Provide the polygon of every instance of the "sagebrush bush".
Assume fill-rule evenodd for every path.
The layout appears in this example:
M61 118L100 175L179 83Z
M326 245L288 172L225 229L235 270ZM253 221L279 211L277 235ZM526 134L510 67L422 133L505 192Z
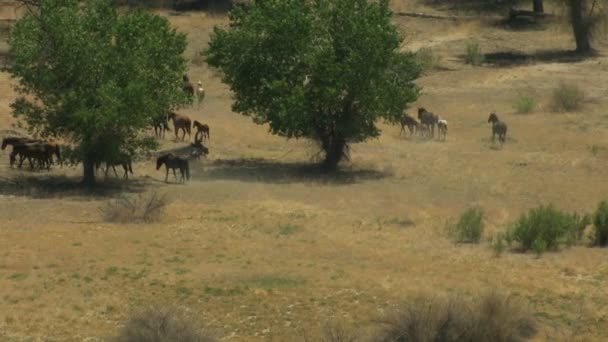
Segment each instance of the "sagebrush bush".
M130 318L114 341L119 342L214 342L217 340L208 335L205 331L183 315L171 310L154 308L137 314Z
M169 204L165 195L159 195L155 192L151 192L133 197L123 197L106 203L100 210L102 214L104 221L109 222L125 223L134 222L144 222L148 223L157 221L162 217L165 207Z
M559 112L567 112L574 111L580 109L583 104L585 100L585 95L582 89L580 89L577 85L573 84L569 84L562 82L554 89L553 94L553 107L554 111Z
M491 246L495 256L498 257L503 253L506 248L505 235L504 233L498 233L492 238L491 242Z
M519 93L513 105L515 112L519 114L527 114L532 112L536 109L537 105L537 101L532 95L521 93Z
M465 243L478 243L481 239L484 227L483 218L484 214L482 209L477 207L472 207L465 210L460 216L459 220L454 224L449 225L449 231L456 242Z
M594 233L593 240L593 244L596 246L608 246L608 202L602 201L599 205L595 212L593 216Z
M445 342L468 341L524 341L536 334L536 325L532 316L506 296L490 293L474 303L469 302L457 297L441 300L435 298L419 297L398 308L384 317L379 321L380 327L373 341L381 342L406 341L422 341Z
M476 66L482 65L485 61L485 57L481 50L480 45L476 42L469 42L466 44L465 61L466 64L470 64Z
M585 228L589 222L589 216L580 216L575 213L572 214L563 212L551 205L534 208L520 216L507 233L506 238L509 243L514 241L518 243L522 251L534 250L536 253L541 254L546 250L554 250L558 248L560 244L566 244L570 245L580 240Z
M439 67L441 59L440 55L435 52L432 48L424 47L417 51L415 55L417 63L418 63L423 71L429 71L437 69Z

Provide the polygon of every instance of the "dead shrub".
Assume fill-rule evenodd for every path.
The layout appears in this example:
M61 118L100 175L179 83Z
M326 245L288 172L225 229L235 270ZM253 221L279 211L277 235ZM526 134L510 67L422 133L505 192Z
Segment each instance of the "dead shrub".
M418 297L398 308L380 320L380 329L373 340L377 342L402 341L433 341L437 342L476 341L526 341L536 333L535 323L531 315L511 301L509 297L499 295L495 293L490 293L476 302L471 303L458 297L453 297L443 300L438 298Z
M217 340L207 334L204 329L196 326L196 324L182 314L170 309L163 309L153 308L134 315L124 326L115 340L117 342L213 342Z
M100 209L104 221L118 223L128 223L143 222L148 223L158 221L164 213L164 209L168 205L168 201L165 195L160 195L155 192L141 194L134 197L123 197L109 202Z

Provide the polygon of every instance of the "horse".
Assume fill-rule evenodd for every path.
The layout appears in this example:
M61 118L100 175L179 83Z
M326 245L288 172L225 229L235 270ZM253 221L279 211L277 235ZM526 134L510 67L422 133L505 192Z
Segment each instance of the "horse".
M183 80L182 89L191 99L194 97L195 91L194 87L190 81L188 76L185 74L183 75Z
M165 136L165 131L170 131L170 128L167 122L168 120L167 116L166 115L162 115L154 118L152 123L154 128L155 134L156 137L160 137L164 138Z
M157 171L164 164L166 168L166 173L165 182L168 182L168 177L169 169L173 169L174 176L177 180L175 169L179 169L181 176L180 180L183 184L186 179L190 180L189 169L189 164L188 160L174 155L170 153L169 154L165 154L157 158L156 167Z
M405 133L405 127L407 126L410 132L410 137L415 133L417 129L419 125L419 124L415 119L407 114L404 114L400 119L400 123L401 127L400 136L404 133Z
M421 107L419 108L418 109L418 120L419 118L421 124L427 128L430 129L431 138L434 137L434 127L437 123L438 119L438 116L431 112L428 112L425 108Z
M128 175L129 171L133 176L132 161L130 155L126 153L121 153L115 158L109 160L105 160L106 167L104 172L104 176L107 177L109 168L112 168L114 172L116 177L118 177L117 170L116 172L115 166L122 166L124 171L123 178L128 180ZM96 162L96 168L100 168L101 162Z
M40 169L46 167L48 171L52 162L52 155L56 149L52 145L39 143L26 143L24 144L13 144L13 150L9 156L11 167L16 161L16 157L20 155L20 160L18 165L19 169L22 165L24 160L27 159L30 165L30 170L34 169L33 159L37 161Z
M195 135L195 142L201 142L205 140L205 139L209 140L210 138L210 130L208 125L207 124L203 124L196 120L195 120L193 124L193 128L194 126L197 130L197 131ZM200 139L198 138L200 133Z
M441 119L439 119L437 123L438 133L438 137L440 140L443 136L443 140L445 140L447 135L448 127L448 125L447 120Z
M506 140L507 128L507 124L499 120L497 115L495 113L491 113L488 119L488 123L492 123L492 141L495 141L495 135L498 135L499 141L502 145Z
M39 140L33 139L25 137L4 137L2 141L1 150L5 150L8 145L14 146L16 144L22 144L29 143L42 142Z
M173 120L174 128L176 139L179 139L178 134L179 130L183 130L182 142L185 138L186 132L191 138L191 120L188 116L177 114L174 112L170 112L168 115L168 120Z
M198 160L200 160L200 156L203 154L206 156L209 152L208 148L201 143L201 141L196 140L198 141L196 141L190 145L191 149L190 156Z
M199 79L198 83L197 81L196 96L198 104L199 109L201 104L201 103L204 99L205 95L205 90L202 85L202 83Z

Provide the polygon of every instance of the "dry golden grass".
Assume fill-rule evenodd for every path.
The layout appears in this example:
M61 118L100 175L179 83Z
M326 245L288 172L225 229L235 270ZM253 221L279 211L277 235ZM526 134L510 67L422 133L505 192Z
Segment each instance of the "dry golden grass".
M608 268L605 249L578 246L538 258L506 251L496 259L487 240L478 245L455 245L444 232L446 219L457 216L465 207L480 205L486 214L486 237L501 231L523 211L550 202L568 211L592 211L608 192L608 154L598 152L608 148L605 78L608 59L603 57L572 63L548 62L501 67L472 67L464 65L461 55L467 41L474 37L485 53L509 50L533 53L537 50L573 48L568 32L550 28L544 31L511 31L482 23L403 18L394 19L408 36L404 49L416 50L429 44L441 57L443 69L419 79L425 93L415 105L425 106L451 123L446 142L400 139L398 127L384 126L381 138L352 146L352 161L338 177L320 177L301 166L315 154L314 145L306 141L290 141L267 134L267 128L254 125L248 118L231 113L229 90L207 66L191 66L191 80L203 80L207 94L203 105L181 111L211 127L210 155L203 162L191 164L192 180L185 185L164 185L164 171L156 171L152 161L134 164L135 178L123 191L159 189L173 198L161 222L142 225L104 223L97 209L117 192L90 197L60 186L48 186L39 191L26 191L10 183L24 172L9 169L6 150L0 154L0 340L17 341L31 339L73 341L114 336L134 307L174 304L188 309L196 319L234 341L294 341L303 331L320 329L320 323L336 319L347 323L368 321L389 305L423 290L440 293L457 293L471 298L494 287L530 304L540 324L538 340L572 340L574 336L587 341L607 340L608 308L607 302ZM226 17L192 13L169 17L179 29L189 33L188 57L206 45L212 25L226 25ZM583 113L556 115L550 109L551 90L562 80L583 84L588 100ZM532 86L540 103L534 114L525 116L513 114L512 101L516 90ZM501 150L491 144L487 115L494 110L509 126L508 141ZM0 74L0 130L10 129L9 103L14 97L7 74ZM80 170L54 169L49 176L75 178ZM166 138L162 148L177 146ZM42 179L47 173L33 174Z

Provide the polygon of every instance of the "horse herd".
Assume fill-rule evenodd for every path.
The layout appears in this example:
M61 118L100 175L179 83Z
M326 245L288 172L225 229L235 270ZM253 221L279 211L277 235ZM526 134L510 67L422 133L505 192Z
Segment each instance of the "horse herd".
M428 138L434 138L435 126L437 126L438 136L438 140L445 140L447 136L448 126L447 120L441 118L437 115L431 112L427 111L423 106L418 109L418 120L408 114L404 114L400 119L401 130L400 135L404 133L407 126L410 133L410 137L415 134L419 134L423 137ZM503 144L506 140L507 126L505 122L499 120L497 115L495 113L491 113L487 122L492 124L492 141L494 141L497 135L500 143Z

